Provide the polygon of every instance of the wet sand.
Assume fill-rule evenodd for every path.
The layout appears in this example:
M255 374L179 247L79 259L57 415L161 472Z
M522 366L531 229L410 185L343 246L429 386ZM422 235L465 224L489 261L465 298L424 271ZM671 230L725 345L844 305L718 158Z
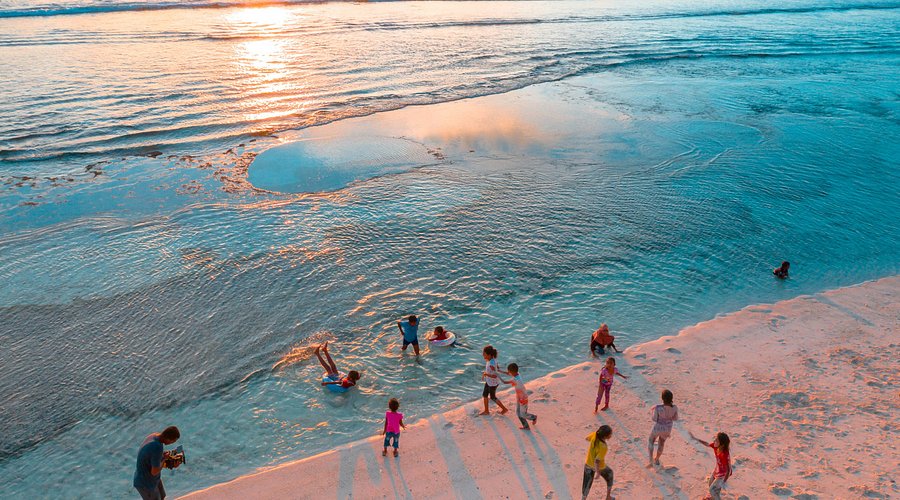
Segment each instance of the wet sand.
M526 383L530 391L530 411L540 417L532 432L519 430L513 395L508 390L501 397L512 410L506 415L477 416L481 401L418 420L400 435L401 457L381 457L381 436L374 436L321 454L242 477L186 496L191 499L276 498L575 498L579 497L587 434L603 423L614 427L606 461L616 473L613 495L619 498L702 498L706 493L705 479L715 464L711 453L688 439L688 431L708 440L720 429L731 435L734 472L723 498L888 498L900 495L895 475L900 457L894 444L900 439L897 360L900 356L900 276L766 305L755 305L682 330L679 334L632 347L617 355L619 369L630 378L613 385L610 412L592 413L601 360L584 362ZM647 438L652 425L648 414L663 388L673 390L681 418L666 446L660 467L647 468ZM603 498L604 484L598 477L590 498ZM415 408L400 408L412 415ZM528 381L527 366L521 372Z

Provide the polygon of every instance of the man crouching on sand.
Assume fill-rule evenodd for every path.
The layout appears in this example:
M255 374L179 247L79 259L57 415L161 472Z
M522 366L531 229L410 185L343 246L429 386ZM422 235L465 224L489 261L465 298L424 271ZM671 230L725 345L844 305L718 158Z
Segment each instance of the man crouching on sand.
M137 490L143 500L163 500L166 496L161 477L161 470L163 466L164 445L174 444L180 437L180 433L177 427L171 426L159 433L150 434L146 437L139 450L137 458L137 463L133 481L133 485ZM181 464L177 462L170 466L176 468Z

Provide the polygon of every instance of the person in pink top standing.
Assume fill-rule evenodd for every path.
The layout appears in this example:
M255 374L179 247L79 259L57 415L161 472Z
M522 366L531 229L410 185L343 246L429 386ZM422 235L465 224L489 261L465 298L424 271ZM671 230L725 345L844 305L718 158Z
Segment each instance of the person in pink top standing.
M601 410L602 411L606 411L609 407L609 403L610 391L614 381L614 376L618 375L624 379L628 378L617 370L615 359L609 356L604 367L600 372L598 393L595 403L595 408L594 412L596 413L603 397L605 396L605 404Z
M386 412L384 429L382 434L385 436L384 443L383 456L387 456L387 449L392 439L394 449L393 453L394 457L400 456L398 451L400 430L401 427L405 429L405 425L403 422L403 414L398 412L400 406L399 401L395 398L391 398L388 403L389 411Z

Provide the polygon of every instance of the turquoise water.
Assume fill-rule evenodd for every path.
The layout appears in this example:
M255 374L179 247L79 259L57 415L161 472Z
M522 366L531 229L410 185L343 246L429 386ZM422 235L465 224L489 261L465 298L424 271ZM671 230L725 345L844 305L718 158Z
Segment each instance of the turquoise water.
M400 3L293 5L262 9L170 9L0 19L0 79L0 403L0 497L128 497L137 444L146 434L173 423L181 427L190 465L163 476L170 493L184 493L272 464L316 453L378 431L387 397L397 396L413 420L479 396L482 344L497 345L502 363L517 361L528 379L584 359L588 336L600 321L608 322L622 347L661 336L724 312L900 272L900 120L900 3L796 2L774 11L758 3L650 3L632 7L576 2ZM412 312L459 333L472 348L426 352L420 363L400 354L395 319ZM247 181L246 167L256 154L282 144L301 163L313 157L326 174L319 194L293 194L298 180L270 165L250 169L249 180L282 193L256 191ZM339 365L364 371L359 390L343 397L322 391L307 346L330 338ZM769 272L782 259L792 260L792 279L778 283Z

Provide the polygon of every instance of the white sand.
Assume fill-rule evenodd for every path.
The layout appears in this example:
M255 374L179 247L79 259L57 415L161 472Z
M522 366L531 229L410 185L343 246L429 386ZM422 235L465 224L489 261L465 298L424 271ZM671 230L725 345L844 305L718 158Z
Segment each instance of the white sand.
M682 330L681 334L636 346L617 356L619 368L631 378L617 381L612 390L611 410L597 415L592 412L600 361L582 363L530 382L531 412L540 416L534 432L518 430L513 396L507 391L502 398L514 410L504 416L477 417L481 401L421 420L401 434L401 457L381 457L381 437L377 436L187 495L189 499L264 498L579 498L586 447L584 436L604 422L614 429L606 462L615 470L614 495L621 499L701 498L706 494L705 479L715 463L711 453L688 440L687 430L709 440L719 429L731 435L734 472L724 498L900 498L900 424L898 408L900 339L900 276L856 286L768 305L759 305ZM673 390L682 420L667 443L661 467L647 470L646 440L652 426L648 414L663 388ZM606 487L598 477L590 498L602 498Z

